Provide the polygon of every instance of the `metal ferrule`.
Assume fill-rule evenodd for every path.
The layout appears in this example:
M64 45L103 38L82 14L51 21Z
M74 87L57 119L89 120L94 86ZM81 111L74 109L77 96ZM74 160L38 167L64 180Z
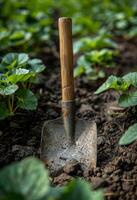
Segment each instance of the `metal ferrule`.
M62 104L62 111L63 115L64 127L68 140L68 141L70 144L74 144L75 142L75 101L73 100L69 100L71 101L63 101Z

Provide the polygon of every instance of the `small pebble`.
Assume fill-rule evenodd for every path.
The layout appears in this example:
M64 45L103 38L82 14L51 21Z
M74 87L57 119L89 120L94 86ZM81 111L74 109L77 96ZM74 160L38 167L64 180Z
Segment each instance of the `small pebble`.
M91 177L90 180L94 189L96 189L100 187L103 187L104 186L106 182L103 178L97 177Z
M97 174L97 177L101 177L102 175L99 171Z
M81 169L80 165L77 160L73 160L75 159L71 160L65 164L64 168L63 166L63 171L68 174L70 175L71 173L71 175L74 174L76 175L79 170Z
M130 190L130 186L128 182L126 181L122 183L122 187L124 191L129 191Z
M98 146L106 144L105 143L105 138L103 136L99 136L97 142Z

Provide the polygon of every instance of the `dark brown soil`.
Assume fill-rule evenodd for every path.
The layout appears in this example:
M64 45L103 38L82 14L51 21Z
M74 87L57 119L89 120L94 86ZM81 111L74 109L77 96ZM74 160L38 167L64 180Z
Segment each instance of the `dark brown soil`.
M137 122L137 109L124 110L117 113L110 113L111 105L116 99L116 94L113 92L107 92L98 96L93 94L102 81L95 82L87 81L86 77L76 79L76 100L77 116L86 120L95 120L98 128L98 160L96 169L83 172L78 165L78 163L70 163L55 177L53 177L53 184L62 185L71 179L78 176L82 177L91 182L94 188L103 188L107 200L137 200L137 142L125 147L120 147L118 144L119 139L126 129L135 122ZM10 119L0 122L0 166L2 167L14 161L19 160L25 157L32 155L39 157L41 132L42 125L45 120L54 119L61 115L61 108L60 103L61 99L60 86L59 64L57 56L52 55L49 53L44 61L47 66L47 69L40 78L40 83L33 88L39 97L39 105L37 111L29 112L21 111L15 116ZM137 63L137 48L134 41L126 42L119 40L120 45L121 55L117 63L117 67L114 73L120 75L125 73L128 71L136 71L135 67Z

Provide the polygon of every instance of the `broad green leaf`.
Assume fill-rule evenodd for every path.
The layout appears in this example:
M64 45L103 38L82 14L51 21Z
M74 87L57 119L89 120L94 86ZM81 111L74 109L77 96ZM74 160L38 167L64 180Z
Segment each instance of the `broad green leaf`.
M106 81L106 82L101 85L97 90L95 93L96 94L98 94L110 89L114 89L114 90L123 92L127 91L130 85L130 84L126 82L123 78L119 77L118 77L111 75Z
M129 31L128 33L127 31L127 37L132 38L137 36L137 27L135 26L136 27L131 27Z
M4 102L0 102L0 120L4 119L10 115L10 113L5 103Z
M77 62L77 65L75 69L74 68L74 73L75 77L83 74L90 74L92 71L91 63L87 61L85 56L83 55L84 56L80 56Z
M83 66L77 66L74 70L74 77L77 77L83 74L84 74L85 70Z
M116 22L116 27L119 29L125 29L127 26L127 21L126 20L123 20Z
M30 69L31 72L39 73L43 71L45 68L45 66L43 65L33 65Z
M107 49L104 49L100 50L94 50L90 52L85 55L86 56L86 60L92 63L92 65L95 64L93 65L97 64L103 66L114 66L112 65L113 63L113 58L116 53L116 51L111 50Z
M3 95L10 95L14 93L15 93L15 92L18 88L18 86L14 84L10 84L2 85L1 83L0 88L0 94Z
M38 73L42 72L45 68L45 67L40 59L31 59L33 60L29 60L28 65L29 63L29 69L31 72Z
M19 69L15 69L14 73L15 75L19 75L28 74L29 72L29 70L22 68L17 68Z
M9 35L9 31L8 31L5 29L0 29L0 40L6 39Z
M78 53L78 52L82 51L82 47L84 46L83 43L83 41L81 40L74 42L73 47L74 54Z
M88 80L96 80L100 78L104 78L105 76L105 72L101 70L99 71L98 71L94 68L92 72L88 75Z
M26 64L29 59L28 55L24 53L18 53L20 54L16 53L9 53L2 59L2 63L7 65L11 65L12 63L16 62L16 64L18 67L23 65Z
M14 60L13 62L9 64L1 63L0 66L0 71L6 74L7 72L7 74L11 71L9 70L13 70L17 65L17 60Z
M28 62L28 64L33 65L41 64L43 62L39 59L30 59Z
M0 85L3 83L7 83L7 78L6 74L2 73L0 73Z
M104 38L103 36L98 36L94 38L88 37L81 38L80 40L75 42L74 45L74 53L83 52L89 51L93 50L98 49L109 47L115 48L117 47L116 43L112 41L112 40L108 38Z
M18 54L18 65L22 65L26 64L29 59L29 56L25 53L22 53Z
M79 180L74 180L70 182L67 186L67 187L64 188L64 193L60 199L61 200L77 200L75 199L83 200L103 200L103 194L101 197L101 195L96 196L98 195L94 193L93 192L90 185L86 182L83 180L77 179ZM98 197L100 196L100 199Z
M89 65L88 61L87 61L85 56L83 54L82 57L81 55L77 61L77 65L79 66L83 66L84 68L88 63Z
M2 170L0 172L0 198L3 198L11 195L11 197L14 195L20 195L21 199L28 200L38 200L45 196L49 191L49 183L48 174L43 163L40 161L34 158L28 158L24 160L6 167ZM9 198L9 200L13 200L13 198Z
M2 64L10 65L14 62L16 61L17 63L17 53L9 53L5 55L2 60Z
M18 82L23 82L27 80L31 77L34 77L35 75L35 74L26 69L22 68L17 68L19 69L15 69L13 73L11 73L13 74L7 77L7 78L9 82L16 84Z
M24 38L24 31L16 31L14 32L13 32L9 38L9 39L14 41L19 40L25 39Z
M26 42L31 38L32 34L28 32L22 31L16 31L12 33L9 38L9 46L17 46L22 44Z
M132 92L128 94L124 94L120 96L119 101L119 105L122 107L128 107L137 105L137 91L133 92Z
M120 145L127 145L131 143L137 139L137 123L134 124L128 128L128 129L123 135L120 139L119 144Z
M35 110L37 106L37 99L33 93L28 89L19 89L16 94L17 98L17 104L20 108L28 110Z
M137 72L133 72L129 73L124 76L123 77L123 78L128 84L133 86L136 87L137 87Z
M109 89L115 88L116 83L117 85L117 79L118 81L117 77L112 75L113 76L111 76L107 79L105 83L104 83L96 90L95 94L98 94L103 92Z

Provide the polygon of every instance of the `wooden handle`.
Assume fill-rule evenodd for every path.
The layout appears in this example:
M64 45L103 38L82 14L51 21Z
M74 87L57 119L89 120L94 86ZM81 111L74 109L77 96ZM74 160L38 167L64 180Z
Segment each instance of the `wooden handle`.
M60 48L60 54L61 72L62 92L62 101L65 101L74 100L74 87L73 70L73 56L72 39L72 22L71 18L63 17L61 18L59 18L59 30Z

